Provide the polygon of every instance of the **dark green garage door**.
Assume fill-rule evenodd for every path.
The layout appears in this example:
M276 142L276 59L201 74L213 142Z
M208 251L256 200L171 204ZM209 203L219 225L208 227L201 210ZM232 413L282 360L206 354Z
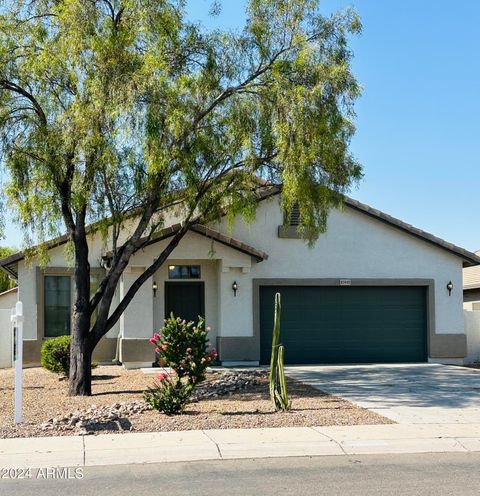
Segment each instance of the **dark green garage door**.
M426 301L426 289L422 287L358 287L262 286L260 292L261 363L267 364L270 360L274 305L274 296L277 291L281 294L282 307L281 322L281 341L285 347L285 362L290 364L422 362L427 360Z

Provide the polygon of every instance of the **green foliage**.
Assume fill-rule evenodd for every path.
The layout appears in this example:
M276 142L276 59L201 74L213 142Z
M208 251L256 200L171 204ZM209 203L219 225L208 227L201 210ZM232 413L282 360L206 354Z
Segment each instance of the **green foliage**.
M280 293L276 293L275 298L275 308L274 325L272 339L272 349L270 367L270 396L276 411L285 411L291 409L291 402L288 397L284 367L284 346L279 344L280 331L281 297Z
M249 0L247 10L248 21L242 32L210 32L188 20L183 0L128 0L88 2L81 0L6 0L0 11L0 159L11 180L5 190L29 241L43 242L66 226L70 231L78 216L120 226L126 212L135 206L167 204L181 190L182 207L186 213L194 210L203 223L217 218L221 214L253 216L258 176L284 185L283 205L288 211L296 201L300 205L301 231L310 241L325 229L328 209L341 202L342 195L361 175L361 167L349 153L349 143L355 129L353 105L361 90L350 68L349 36L361 32L359 17L350 9L327 17L320 14L317 0Z
M4 272L0 270L0 293L16 287L16 283L14 280L10 279L8 275ZM12 248L4 247L0 247L0 260L7 257L16 251Z
M158 381L155 385L144 392L144 400L156 410L169 415L177 414L182 412L190 396L193 389L192 385L183 381L175 374L168 374L166 372L158 375Z
M47 339L43 344L41 350L41 366L52 372L60 374L67 377L69 375L70 363L70 354L71 336L67 335ZM92 361L91 368L93 369L97 367L98 363Z
M41 365L43 367L51 372L67 376L69 375L70 361L70 348L71 340L70 336L62 336L46 340L42 346L41 351Z
M193 322L187 322L178 317L172 316L165 321L165 325L159 332L154 334L150 341L159 357L164 360L166 365L175 371L179 379L185 378L192 387L205 380L205 373L207 368L217 356L215 348L209 349L210 343L208 337L209 328L205 329L204 321L201 317L196 327Z

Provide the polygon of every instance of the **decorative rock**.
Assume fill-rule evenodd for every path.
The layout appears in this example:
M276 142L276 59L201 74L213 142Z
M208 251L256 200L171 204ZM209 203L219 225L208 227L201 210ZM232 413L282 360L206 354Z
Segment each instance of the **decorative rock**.
M133 427L127 418L137 416L152 409L148 404L140 400L130 402L123 402L105 406L98 406L92 405L87 409L82 411L76 410L60 418L52 418L40 425L42 430L56 430L60 432L68 430L80 435L91 435L99 432L124 430L131 431ZM213 371L209 371L213 378L197 386L192 395L191 402L197 402L209 398L215 398L223 396L230 396L235 392L260 383L260 378L265 375L266 371Z

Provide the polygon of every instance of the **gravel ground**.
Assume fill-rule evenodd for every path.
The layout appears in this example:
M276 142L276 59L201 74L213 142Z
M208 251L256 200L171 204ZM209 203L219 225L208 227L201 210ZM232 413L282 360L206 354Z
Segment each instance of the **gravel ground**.
M292 400L292 410L285 413L274 413L268 396L268 377L260 377L259 384L251 385L230 395L204 399L188 404L182 415L169 416L153 411L133 413L128 417L129 429L136 432L206 429L341 425L375 424L392 423L390 420L337 397L331 396L296 381L288 380L289 394ZM14 375L13 370L0 370L0 438L15 437L60 435L73 435L73 431L44 431L40 425L54 417L62 417L74 411L122 403L137 402L142 400L143 391L154 382L154 378L138 370L128 371L119 366L100 366L93 371L93 395L89 397L68 397L67 392L67 382L40 368L32 368L24 370L24 423L18 427L13 426L13 391ZM101 432L124 432L109 425Z

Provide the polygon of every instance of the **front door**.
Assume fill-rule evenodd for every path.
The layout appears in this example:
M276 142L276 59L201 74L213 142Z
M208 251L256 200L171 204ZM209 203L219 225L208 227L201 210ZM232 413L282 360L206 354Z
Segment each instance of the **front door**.
M174 317L179 317L187 321L193 321L197 323L199 316L204 317L204 282L165 282L165 317L168 319L173 312Z

